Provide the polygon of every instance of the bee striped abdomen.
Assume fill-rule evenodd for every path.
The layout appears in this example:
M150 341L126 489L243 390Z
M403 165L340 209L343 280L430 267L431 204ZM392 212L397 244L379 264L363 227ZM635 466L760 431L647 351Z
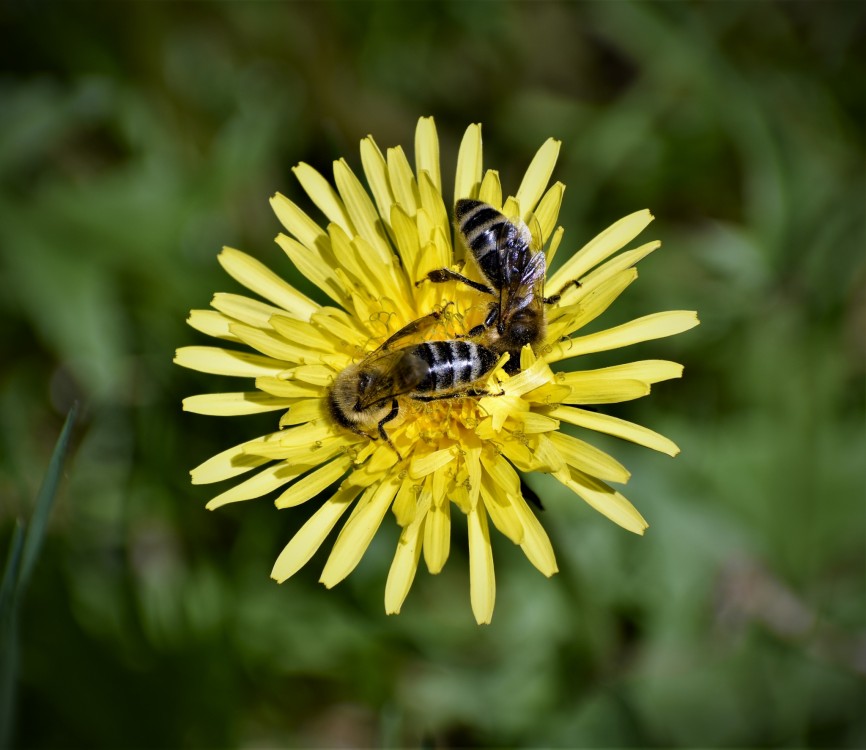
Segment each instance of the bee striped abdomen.
M467 385L481 378L490 371L497 361L497 356L492 350L473 342L462 340L450 340L428 342L418 345L415 353L428 364L428 374L417 386L416 393L446 393L463 388Z
M495 286L501 285L502 275L499 248L517 238L517 228L499 212L487 204L476 200L463 199L456 202L455 210L458 226L482 273Z

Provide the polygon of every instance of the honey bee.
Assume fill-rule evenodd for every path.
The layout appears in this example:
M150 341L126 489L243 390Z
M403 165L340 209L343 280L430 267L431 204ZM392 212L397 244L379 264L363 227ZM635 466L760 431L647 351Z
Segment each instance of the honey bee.
M546 272L546 259L543 251L533 249L531 234L525 224L515 224L489 204L477 200L461 199L455 204L455 216L458 228L466 243L485 282L476 282L457 272L444 268L428 272L427 279L436 283L452 280L461 282L485 294L498 297L498 301L491 302L484 323L468 331L468 337L477 339L498 354L508 352L510 356L505 368L511 375L519 370L520 352L526 344L534 348L544 339L546 328L545 305L557 302L566 287L580 282L574 280L552 297L543 297L543 289Z
M499 355L490 348L474 341L458 339L424 342L395 349L391 348L398 340L420 332L442 314L433 313L409 324L392 336L376 350L338 374L328 394L328 406L332 419L339 425L361 435L384 440L399 454L385 431L385 425L397 417L400 409L399 397L407 397L417 401L430 401L468 396L487 395L481 384L499 359Z

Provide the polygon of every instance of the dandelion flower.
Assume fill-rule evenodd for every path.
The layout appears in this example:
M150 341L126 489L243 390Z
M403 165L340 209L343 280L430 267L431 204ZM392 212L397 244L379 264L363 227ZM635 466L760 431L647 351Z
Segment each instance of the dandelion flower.
M661 312L584 336L577 332L600 315L637 278L636 263L660 245L653 241L622 252L653 218L647 209L628 215L590 241L546 281L555 290L578 278L547 311L546 340L534 350L522 349L519 372L509 376L499 364L490 375L487 394L425 403L405 398L387 431L390 442L360 435L333 422L326 401L335 376L370 353L402 327L437 310L442 312L426 339L454 339L482 322L490 299L460 282L418 284L431 270L460 267L466 248L453 235L449 207L459 198L478 198L530 228L538 247L546 247L548 266L564 234L556 223L565 185L549 183L561 144L549 138L533 158L515 194L504 199L497 171L482 168L481 126L469 126L459 149L452 202L444 200L434 119L421 118L416 129L414 171L400 146L382 152L371 136L361 140L361 163L369 192L344 159L334 162L333 184L304 162L294 168L295 177L325 219L324 227L281 193L272 197L272 207L286 231L275 239L301 274L319 288L328 305L310 299L252 257L236 249L224 248L218 259L228 274L260 299L220 292L213 297L211 310L192 310L189 324L229 345L179 348L175 361L194 370L255 380L252 390L192 396L184 400L184 409L201 414L227 416L282 411L277 430L220 452L190 472L195 485L249 476L210 500L209 509L278 492L276 508L289 508L329 494L278 556L271 577L282 583L305 565L346 515L319 580L330 588L353 572L390 508L401 532L385 587L385 611L398 614L410 589L422 554L429 572L438 574L449 556L452 510L467 515L471 605L477 623L489 623L496 600L490 525L521 547L530 562L547 577L558 571L549 537L523 497L519 472L547 472L602 514L631 531L642 535L648 524L623 495L607 483L626 483L630 472L608 454L560 430L562 422L611 435L675 456L679 450L670 440L644 427L584 407L645 397L653 383L681 376L680 364L652 359L598 369L554 372L550 366L589 354L679 333L698 324L694 311Z

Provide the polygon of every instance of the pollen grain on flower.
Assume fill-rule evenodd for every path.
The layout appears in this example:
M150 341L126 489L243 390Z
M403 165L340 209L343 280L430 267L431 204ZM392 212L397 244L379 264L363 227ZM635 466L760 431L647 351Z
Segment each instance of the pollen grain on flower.
M670 440L645 427L591 409L595 406L647 396L653 383L681 376L682 367L669 361L645 360L607 368L553 372L551 363L574 365L580 356L679 333L698 324L695 312L661 312L590 334L581 334L637 277L634 264L660 246L656 241L623 251L654 218L646 209L626 216L588 242L542 283L562 295L544 310L543 340L519 351L494 351L493 363L472 385L438 400L397 391L392 383L409 353L426 354L425 342L444 342L435 349L472 366L469 332L483 327L493 299L458 279L432 284L427 274L447 268L480 285L486 282L452 223L450 206L460 199L478 200L528 228L537 251L545 247L547 266L563 240L557 222L565 185L550 182L561 144L550 138L531 161L514 195L503 198L497 171L482 168L481 125L467 127L457 158L453 199L444 197L437 132L432 118L421 118L416 129L414 170L400 147L382 151L371 136L361 141L361 164L369 192L345 160L334 161L333 184L307 164L298 164L293 173L325 221L315 220L279 192L270 202L285 230L276 241L302 275L319 287L326 304L310 299L249 255L227 247L218 257L226 272L258 298L234 294L215 294L211 310L192 310L189 324L228 345L179 348L175 362L195 370L252 381L252 390L192 396L184 400L184 409L202 414L232 416L270 412L282 414L274 432L242 442L205 461L191 472L194 484L241 480L208 502L209 509L278 492L277 508L293 507L330 493L278 556L271 576L282 583L305 565L345 516L320 580L330 588L352 573L390 509L402 531L385 587L385 611L398 614L409 591L422 555L430 573L440 572L450 553L451 505L467 517L471 607L478 623L490 623L496 595L489 524L521 548L531 563L548 577L558 571L551 540L522 495L520 472L546 472L614 522L641 535L648 524L623 495L608 484L628 481L628 470L603 451L560 430L563 423L621 438L674 456L679 450ZM356 414L339 399L354 397L368 382L385 387L368 414ZM346 384L338 398L334 381Z

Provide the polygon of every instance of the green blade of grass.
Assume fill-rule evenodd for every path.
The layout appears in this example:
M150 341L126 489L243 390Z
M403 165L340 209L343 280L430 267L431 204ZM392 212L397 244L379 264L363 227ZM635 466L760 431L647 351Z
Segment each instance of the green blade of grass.
M0 589L0 626L5 632L5 624L12 609L12 602L15 592L20 569L25 531L25 524L19 519L16 523ZM2 641L0 641L0 649L2 649Z
M15 700L15 691L19 661L18 638L18 621L19 607L40 551L49 519L56 497L78 409L77 401L70 410L56 444L44 479L38 493L32 517L28 525L19 520L14 533L0 590L0 748L10 747Z
M49 517L54 504L73 428L78 412L78 402L75 402L69 412L53 452L46 474L39 491L31 520L27 527L19 575L16 587L16 599L20 597L28 582L42 545Z

